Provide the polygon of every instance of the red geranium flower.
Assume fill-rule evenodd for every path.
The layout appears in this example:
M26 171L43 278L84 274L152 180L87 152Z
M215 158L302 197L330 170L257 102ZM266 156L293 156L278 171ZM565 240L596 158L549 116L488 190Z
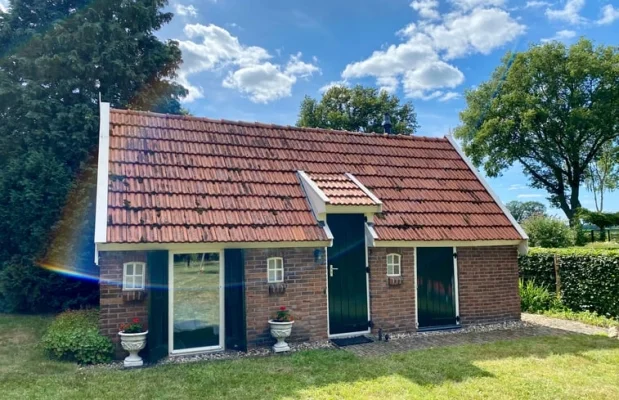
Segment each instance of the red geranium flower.
M280 309L281 311L285 311L286 309L286 307L285 306L281 306Z
M139 318L133 318L133 323L139 323L140 322Z

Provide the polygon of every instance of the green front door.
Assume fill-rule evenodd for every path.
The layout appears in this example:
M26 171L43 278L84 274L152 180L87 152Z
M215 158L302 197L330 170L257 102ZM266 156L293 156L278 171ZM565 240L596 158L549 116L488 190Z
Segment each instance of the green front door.
M334 214L327 216L327 223L333 235L333 246L328 249L327 266L329 301L329 334L337 334L367 331L368 327L368 314L367 281L365 246L365 219L363 215L357 214Z
M417 248L416 252L417 260L417 307L419 328L428 328L455 325L457 320L456 309L456 293L454 274L454 251L452 247L430 247L426 248Z

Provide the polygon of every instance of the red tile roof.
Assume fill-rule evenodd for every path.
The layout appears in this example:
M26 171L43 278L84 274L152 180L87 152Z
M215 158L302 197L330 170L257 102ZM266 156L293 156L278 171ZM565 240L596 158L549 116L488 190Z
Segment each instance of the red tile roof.
M379 239L387 241L488 240L518 240L522 237L447 139L412 136L369 134L224 121L119 110L110 110L110 131L107 243L153 243L324 241L329 240L313 215L297 175L298 170L305 170L334 203L359 205L376 204L344 173L351 173L383 203L383 213L375 218L375 229Z
M376 205L377 203L370 197L352 180L344 174L310 174L309 177L323 192L329 199L329 203L333 205Z

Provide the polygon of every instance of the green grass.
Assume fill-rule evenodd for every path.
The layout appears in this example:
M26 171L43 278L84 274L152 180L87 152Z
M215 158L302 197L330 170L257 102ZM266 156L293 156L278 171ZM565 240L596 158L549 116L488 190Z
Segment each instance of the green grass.
M598 336L571 335L567 336L532 338L488 344L433 349L380 357L361 358L344 351L320 350L264 358L171 365L130 371L99 369L80 370L74 364L46 361L36 343L50 319L41 317L0 315L0 396L4 399L117 399L121 398L150 399L154 398L275 399L404 399L416 398L443 399L449 398L468 399L490 398L495 399L604 399L619 398L619 341Z
M569 310L551 310L542 311L543 315L550 317L581 322L587 324L607 328L614 326L619 326L619 321L600 315L594 312L584 311L577 312Z
M598 242L588 243L584 246L588 248L603 249L619 249L619 243L615 241L611 241L613 242Z

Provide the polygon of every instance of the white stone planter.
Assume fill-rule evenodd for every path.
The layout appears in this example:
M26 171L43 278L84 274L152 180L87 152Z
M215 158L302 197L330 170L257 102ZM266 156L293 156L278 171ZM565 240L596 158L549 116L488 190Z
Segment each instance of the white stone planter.
M290 349L289 345L285 342L285 338L288 338L291 334L292 326L295 321L285 322L276 322L272 320L269 320L270 327L270 331L272 336L277 339L277 343L272 347L273 351L277 353L282 352L289 351Z
M135 367L143 365L143 360L138 354L139 351L145 348L148 331L138 333L130 333L118 332L121 339L121 344L123 349L129 352L129 356L124 359L124 367Z

